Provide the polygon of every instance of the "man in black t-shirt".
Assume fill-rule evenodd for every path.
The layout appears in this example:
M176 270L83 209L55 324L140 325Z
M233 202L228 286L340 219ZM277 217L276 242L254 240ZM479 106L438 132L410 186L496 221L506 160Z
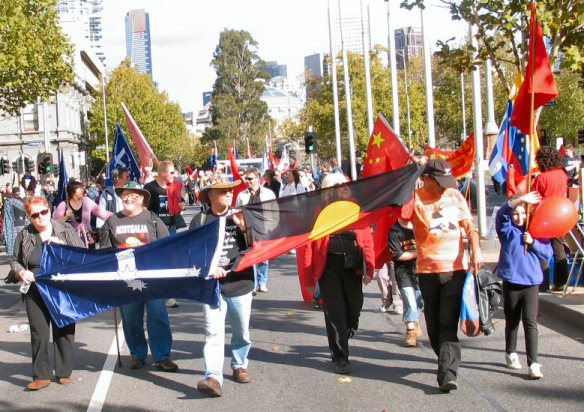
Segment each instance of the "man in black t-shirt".
M231 343L232 356L231 365L234 380L238 383L248 383L253 379L247 371L248 356L251 346L249 328L254 280L253 268L249 268L239 272L233 272L231 268L239 253L247 248L245 233L246 228L242 213L232 210L233 190L242 181L238 180L231 183L217 182L200 192L200 201L211 206L192 219L190 228L195 228L219 219L225 222L225 236L217 272L211 276L220 280L221 300L219 308L204 304L205 332L205 344L203 352L206 368L203 380L198 383L197 389L201 392L213 397L222 397L225 324L226 315L229 315L232 336Z
M157 368L164 371L173 372L179 367L169 359L172 346L172 335L168 313L164 299L152 299L120 306L124 335L132 357L129 369L139 369L144 366L149 346ZM122 199L123 210L109 217L103 226L100 241L100 248L132 248L141 246L163 237L169 236L168 230L161 220L153 213L144 209L143 205L150 199L150 193L138 187L135 182L131 182L124 188L116 188L115 193ZM144 331L144 309L147 313L148 345Z

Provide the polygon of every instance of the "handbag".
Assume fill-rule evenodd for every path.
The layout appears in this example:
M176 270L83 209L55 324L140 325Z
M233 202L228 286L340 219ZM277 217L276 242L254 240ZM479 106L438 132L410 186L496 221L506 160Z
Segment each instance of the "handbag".
M355 253L357 254L350 253L352 254L345 254L344 257L344 268L347 269L358 269L362 267L363 265L363 257L361 253Z
M20 278L19 277L14 269L11 269L8 274L4 279L4 282L7 284L16 284L20 282Z
M481 328L477 296L478 298L478 287L476 278L473 272L469 271L466 277L463 288L460 317L460 330L466 335L470 337L474 337L480 334Z

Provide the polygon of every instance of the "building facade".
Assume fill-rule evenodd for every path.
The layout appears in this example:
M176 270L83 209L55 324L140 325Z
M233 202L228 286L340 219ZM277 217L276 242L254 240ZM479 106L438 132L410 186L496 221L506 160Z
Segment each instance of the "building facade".
M421 57L423 54L423 37L421 28L415 27L406 27L395 30L395 41L397 54L396 61L397 68L400 70L404 70L404 58L407 65L412 57Z
M287 77L287 65L282 64L278 64L278 62L276 61L270 61L265 63L267 64L259 69L262 70L266 72L271 77L269 78L278 77Z
M152 61L152 53L150 29L149 14L143 9L129 11L125 17L125 24L126 44L127 56L130 60L138 72L149 75L152 79L153 74Z

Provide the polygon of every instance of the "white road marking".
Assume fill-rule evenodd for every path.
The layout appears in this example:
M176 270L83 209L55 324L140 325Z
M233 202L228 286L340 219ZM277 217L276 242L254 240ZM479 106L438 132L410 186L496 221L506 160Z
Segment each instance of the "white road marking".
M87 412L101 412L106 398L113 375L116 364L118 358L117 353L116 337L114 336L109 352L93 394L88 407ZM120 350L122 350L125 341L123 332L120 327L118 333Z

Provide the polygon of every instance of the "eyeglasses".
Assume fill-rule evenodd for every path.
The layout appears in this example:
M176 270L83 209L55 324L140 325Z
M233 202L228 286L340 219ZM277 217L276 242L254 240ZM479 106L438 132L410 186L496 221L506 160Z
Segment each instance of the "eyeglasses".
M134 200L141 196L142 195L140 195L136 193L122 193L122 198L128 198Z
M252 181L257 177L253 176L255 177L245 177L244 179L247 181Z
M30 215L31 219L36 219L40 217L42 214L42 216L46 216L49 212L49 210L47 209L45 209L39 212L33 213Z

